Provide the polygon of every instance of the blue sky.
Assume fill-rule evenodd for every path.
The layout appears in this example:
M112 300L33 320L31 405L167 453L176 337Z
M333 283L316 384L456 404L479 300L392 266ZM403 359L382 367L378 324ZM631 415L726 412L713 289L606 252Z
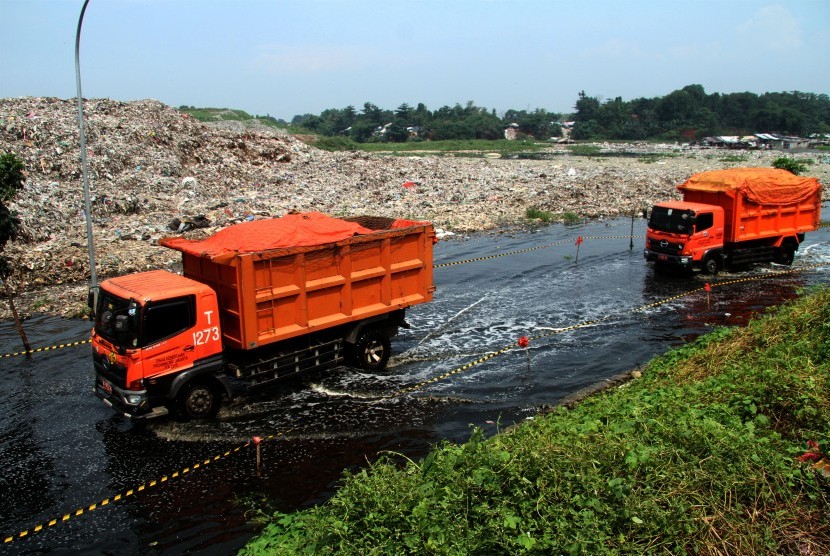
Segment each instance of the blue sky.
M581 90L600 99L662 96L689 84L702 84L708 93L801 91L830 95L830 2L823 0L758 1L587 0L90 0L83 23L80 56L84 97L123 100L154 98L172 106L186 105L236 108L289 120L296 115L371 102L385 109L422 102L430 109L473 101L476 105L495 110L543 108L555 112L571 112ZM76 97L74 55L75 34L83 0L0 0L0 97L39 96Z

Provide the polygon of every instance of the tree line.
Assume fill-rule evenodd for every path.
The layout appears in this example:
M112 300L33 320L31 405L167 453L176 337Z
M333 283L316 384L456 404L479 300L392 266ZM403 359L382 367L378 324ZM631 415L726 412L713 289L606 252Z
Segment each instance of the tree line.
M509 110L499 117L495 110L476 106L472 100L464 105L444 106L432 112L422 102L413 107L405 102L394 111L383 109L368 101L359 112L353 105L342 109L328 109L317 115L308 114L295 116L290 123L324 136L346 136L357 142L398 142L428 140L504 139L505 126L516 123L521 133L540 139L561 135L562 114L537 109L531 112L523 110Z
M397 142L431 140L503 139L507 128L513 128L517 137L544 140L561 136L566 125L571 131L571 138L579 140L646 140L651 139L693 141L707 136L726 135L745 135L760 132L769 132L806 137L815 134L830 134L830 99L828 95L802 92L707 94L701 85L688 85L665 96L624 101L621 97L605 100L580 92L572 113L563 114L539 108L531 111L510 109L499 115L496 110L479 107L471 100L464 105L445 106L433 111L420 102L414 107L406 103L393 110L383 109L367 101L360 110L351 105L341 109L330 108L317 115L295 115L290 124L324 136L343 136L358 142Z

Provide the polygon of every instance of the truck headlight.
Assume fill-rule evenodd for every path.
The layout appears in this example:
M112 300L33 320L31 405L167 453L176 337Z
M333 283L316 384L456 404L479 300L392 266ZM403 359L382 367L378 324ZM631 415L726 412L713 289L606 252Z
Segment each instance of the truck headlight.
M139 405L142 401L143 396L136 394L130 394L126 396L126 400L128 404L133 405Z
M683 264L689 264L690 260L690 258L688 257L681 257L680 259L680 263Z

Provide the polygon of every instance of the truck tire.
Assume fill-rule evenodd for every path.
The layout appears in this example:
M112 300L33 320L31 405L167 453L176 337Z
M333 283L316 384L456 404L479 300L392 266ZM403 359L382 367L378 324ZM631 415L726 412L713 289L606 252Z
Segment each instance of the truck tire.
M176 413L179 418L183 420L197 420L212 419L218 413L220 402L220 398L217 389L205 381L191 381L182 387L176 398Z
M714 276L718 274L719 270L719 264L716 258L710 257L705 260L703 265L703 269L705 273Z
M777 263L783 265L787 266L791 266L794 260L795 249L793 248L791 244L786 244L776 249L773 260Z
M354 360L359 368L374 370L380 370L384 368L388 362L391 350L391 343L389 337L380 330L376 329L369 329L361 334L354 347Z

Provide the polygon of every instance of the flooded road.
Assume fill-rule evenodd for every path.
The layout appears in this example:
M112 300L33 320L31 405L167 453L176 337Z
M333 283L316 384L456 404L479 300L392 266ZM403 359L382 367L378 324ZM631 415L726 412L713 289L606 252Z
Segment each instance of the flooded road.
M253 506L290 511L326 501L334 492L344 469L357 469L389 450L416 459L441 440L466 441L473 425L490 433L533 416L541 405L551 405L578 390L641 365L654 356L719 326L742 325L754 314L795 297L802 288L830 281L830 266L773 276L786 268L768 264L734 276L657 276L642 258L642 237L629 249L630 219L571 226L552 225L533 232L447 237L436 246L435 301L411 308L406 318L412 327L395 338L389 368L380 375L340 368L234 401L223 409L215 423L152 422L140 427L114 414L92 395L93 373L88 345L0 359L0 453L5 469L0 480L0 540L15 537L2 551L13 554L51 553L226 554L240 548L257 530ZM88 338L88 322L37 316L24 324L33 347L56 345ZM796 257L794 268L830 261L830 228L809 234ZM13 324L0 325L0 353L14 353L23 349ZM489 353L515 344L522 335L532 338L527 351L516 349L464 370L459 369ZM714 283L744 277L759 278L713 288L710 297L700 292L649 308L643 307ZM263 437L261 473L257 476L255 448L248 444L253 436ZM645 222L634 221L634 236L645 234ZM549 247L501 257L488 257L541 246ZM485 260L449 266L445 263L480 258ZM596 324L557 332L593 320ZM585 237L577 253L576 237Z

